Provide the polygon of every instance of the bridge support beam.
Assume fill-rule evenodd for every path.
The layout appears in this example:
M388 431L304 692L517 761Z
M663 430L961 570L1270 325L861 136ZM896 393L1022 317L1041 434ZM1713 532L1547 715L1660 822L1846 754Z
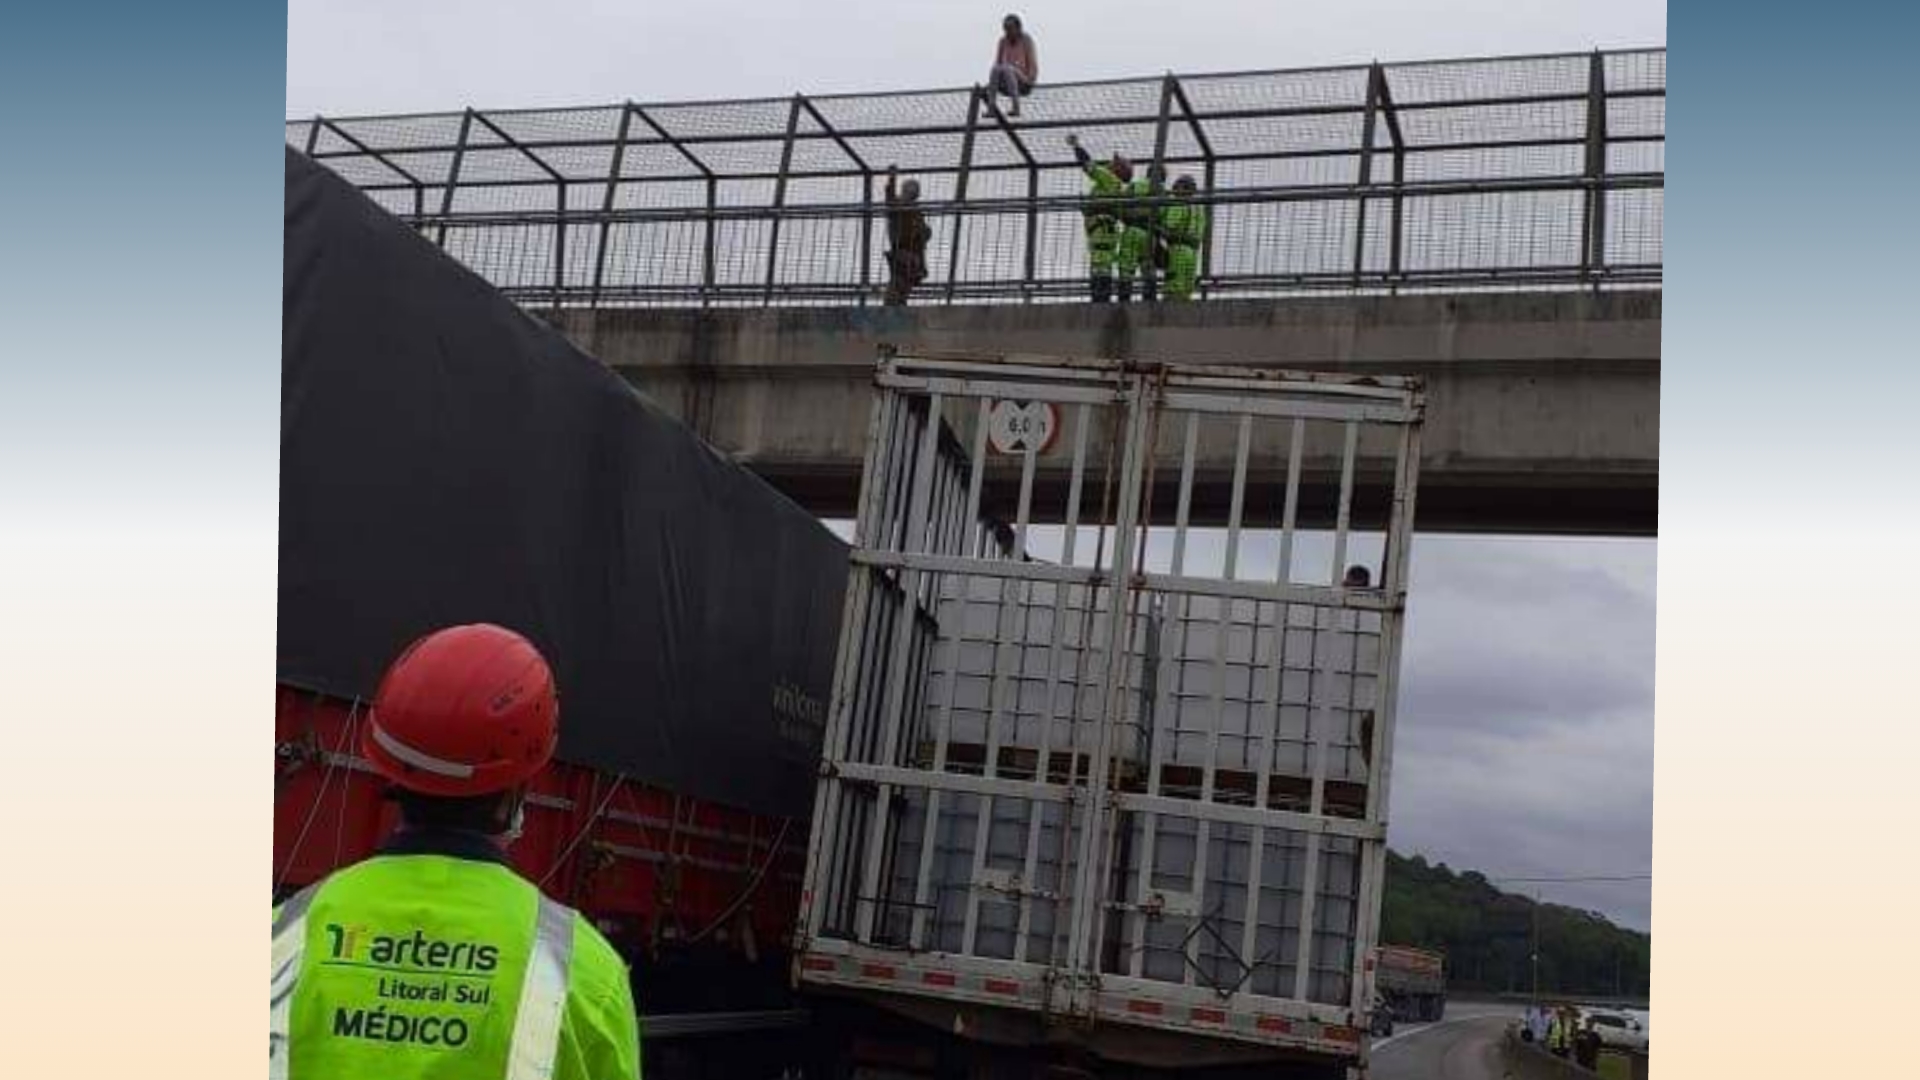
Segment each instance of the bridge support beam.
M1183 361L1422 376L1428 385L1428 407L1418 526L1425 531L1653 535L1657 521L1660 300L1659 292L1562 292L1322 297L1127 306L1060 304L846 309L570 310L547 315L573 340L720 447L823 516L850 516L857 492L873 362L880 347ZM1224 515L1225 506L1212 506L1203 453L1195 520Z

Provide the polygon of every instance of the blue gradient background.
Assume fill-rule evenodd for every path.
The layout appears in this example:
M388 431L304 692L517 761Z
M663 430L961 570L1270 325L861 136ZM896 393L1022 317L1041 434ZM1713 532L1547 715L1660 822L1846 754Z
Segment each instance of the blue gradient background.
M1920 956L1911 918L1920 890L1915 776L1920 772L1920 712L1914 701L1917 489L1916 240L1912 8L1891 5L1684 2L1671 8L1656 766L1653 991L1664 1037L1660 1076L1899 1076L1915 1067L1904 1038Z
M264 763L273 655L284 12L269 3L13 5L0 20L0 636L0 714L10 740L0 756L0 907L12 932L0 1002L7 1075L257 1075L270 794ZM1869 1038L1861 1019L1911 1001L1920 941L1912 932L1920 727L1913 696L1917 423L1915 159L1910 135L1915 15L1892 6L1688 2L1671 10L1667 306L1656 801L1655 986L1664 1076L1894 1075L1911 1060L1888 1028ZM1755 1028L1789 1001L1794 1022Z
M272 689L279 379L280 231L285 15L276 3L9 3L0 15L0 726L0 924L7 928L0 993L0 1074L11 1076L259 1076L272 792L266 766Z

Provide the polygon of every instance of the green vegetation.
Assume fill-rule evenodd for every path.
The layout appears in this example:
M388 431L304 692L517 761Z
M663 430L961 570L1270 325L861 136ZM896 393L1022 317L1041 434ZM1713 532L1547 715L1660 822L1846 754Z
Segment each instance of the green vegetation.
M1524 993L1532 987L1529 948L1535 928L1535 902L1529 897L1503 892L1475 871L1454 872L1444 864L1428 864L1420 855L1408 858L1389 851L1382 925L1382 941L1441 951L1448 959L1448 983L1452 989ZM1650 935L1617 926L1598 914L1546 902L1538 906L1539 987L1543 994L1643 997L1648 994Z

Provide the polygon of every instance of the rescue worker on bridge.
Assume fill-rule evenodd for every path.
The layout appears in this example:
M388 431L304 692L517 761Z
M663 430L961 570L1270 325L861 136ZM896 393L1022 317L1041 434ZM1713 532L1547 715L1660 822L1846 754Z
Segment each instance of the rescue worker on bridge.
M508 868L503 844L517 835L528 784L549 762L558 737L558 699L549 666L529 641L502 627L482 624L452 627L426 636L404 651L384 675L365 723L361 752L394 788L403 824L379 855L341 870L297 893L273 911L270 1076L279 1080L458 1078L462 1080L638 1080L640 1067L637 1022L625 965L597 929Z
M1126 199L1121 208L1122 232L1116 261L1119 281L1118 296L1121 302L1130 302L1133 296L1133 281L1137 274L1141 278L1141 298L1149 303L1157 299L1156 278L1159 262L1160 243L1157 235L1160 210L1151 202L1164 192L1164 168L1156 162L1148 164L1145 176L1131 181L1126 186Z
M1194 293L1199 273L1200 249L1208 230L1207 209L1192 200L1197 186L1191 176L1183 174L1174 183L1172 190L1174 199L1159 210L1159 233L1166 246L1167 260L1166 296L1170 300L1189 300Z
M897 167L889 165L884 196L887 208L887 229L889 244L886 257L890 273L884 301L887 306L904 306L912 290L927 279L926 249L930 239L930 229L918 204L920 189L918 182L911 178L899 184Z
M1107 162L1095 161L1081 144L1077 135L1068 135L1067 140L1080 166L1091 182L1090 198L1083 208L1088 254L1091 299L1095 303L1107 303L1113 295L1113 276L1121 238L1119 199L1125 194L1133 175L1131 163L1125 156L1117 153Z

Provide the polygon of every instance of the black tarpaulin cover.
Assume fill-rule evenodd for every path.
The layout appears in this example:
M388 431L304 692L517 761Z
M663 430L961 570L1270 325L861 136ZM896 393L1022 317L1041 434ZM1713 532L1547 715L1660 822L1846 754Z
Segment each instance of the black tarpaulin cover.
M601 364L534 319L335 175L289 149L286 162L278 662L281 683L345 697L369 697L385 665L407 642L436 626L493 621L527 634L553 662L562 696L562 758L742 808L785 816L807 814L848 566L845 546L809 514L716 452Z

